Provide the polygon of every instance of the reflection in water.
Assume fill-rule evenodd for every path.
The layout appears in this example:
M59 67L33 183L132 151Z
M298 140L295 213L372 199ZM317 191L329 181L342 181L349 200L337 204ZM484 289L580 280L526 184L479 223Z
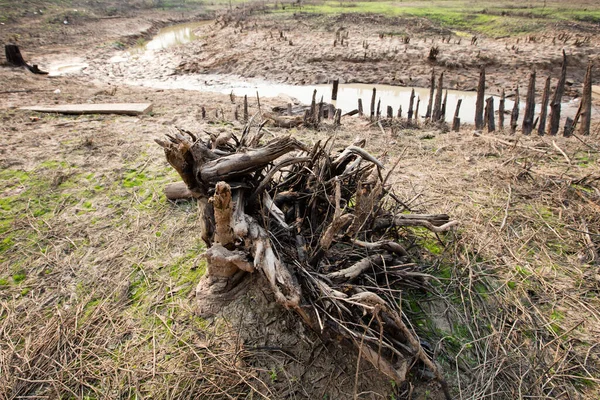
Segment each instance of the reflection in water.
M145 50L159 50L178 45L190 42L196 39L194 32L195 29L210 22L211 21L204 21L200 22L179 24L161 29L155 37L143 46Z

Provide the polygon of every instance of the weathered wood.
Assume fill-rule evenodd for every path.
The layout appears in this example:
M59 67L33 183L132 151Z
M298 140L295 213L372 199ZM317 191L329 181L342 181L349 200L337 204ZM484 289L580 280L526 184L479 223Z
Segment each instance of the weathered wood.
M462 99L458 99L455 111L453 120L452 129L453 131L458 132L460 129L460 120L459 116L460 108L462 103Z
M480 71L479 82L478 82L476 102L475 113L475 129L482 129L484 124L483 114L484 108L485 83L485 69L483 66Z
M487 118L487 122L488 132L494 132L495 130L494 106L494 100L493 96L491 96L486 100Z
M398 111L397 115L398 119L401 119L402 117L402 106L400 105L398 109Z
M352 110L342 115L343 116L353 116L359 113L359 110L357 109L353 109L355 110Z
M25 67L28 65L23 58L18 46L13 44L5 44L5 53L6 59L9 64L13 66L20 67Z
M413 109L415 96L415 92L414 87L411 91L411 92L408 111L407 116L407 120L410 122L413 116Z
M293 111L292 107L293 107L292 103L288 103L287 106L287 114L288 116L292 116L293 115ZM248 115L245 115L245 119L247 116Z
M228 180L242 176L255 171L263 167L270 162L291 151L301 148L301 144L290 137L275 140L260 148L250 150L244 153L236 153L218 158L218 159L206 162L201 165L197 177L200 181L208 183L212 182L215 183L220 180Z
M564 129L563 132L563 136L566 137L570 137L572 134L574 126L574 121L571 117L567 117L565 121Z
M358 113L361 118L364 114L363 111L363 107L362 100L360 97L358 100Z
M74 114L74 115L93 114L107 114L130 115L139 115L147 113L152 110L152 103L109 103L105 104L74 104L50 106L35 106L23 107L19 109L47 113Z
M214 242L220 244L225 247L233 243L234 239L232 225L233 207L231 189L227 183L220 181L215 185L215 193L210 200L213 206L215 221L215 225Z
M515 134L517 128L519 112L519 105L520 101L519 96L519 88L517 85L515 93L513 109L512 108L510 124L511 133Z
M373 88L372 96L371 100L370 115L371 120L374 120L375 115L376 93L376 88Z
M387 117L388 119L392 119L393 117L393 110L392 106L387 106Z
M341 120L342 110L338 108L336 111L334 119L334 126L339 127L341 124Z
M541 103L541 109L539 117L538 134L543 136L545 133L546 126L547 112L550 94L550 90L551 78L549 75L546 80Z
M247 122L249 117L248 110L248 100L247 95L244 95L243 114L244 121ZM288 110L291 111L291 105L288 105ZM290 113L289 115L291 115Z
M448 94L448 90L446 90L444 95L444 99L443 99L441 108L440 112L440 116L439 120L443 122L444 121L446 120L446 110Z
M339 80L337 79L335 80L333 80L332 92L331 99L333 100L337 100L338 89L339 85Z
M533 129L533 123L535 108L535 85L536 73L537 72L533 71L530 76L527 94L526 98L526 102L523 121L522 126L522 134L529 135Z
M590 60L585 76L580 107L580 115L581 121L579 125L578 133L581 135L589 135L591 126L592 98L592 63Z
M165 186L164 191L165 195L167 199L172 200L189 199L193 197L192 193L184 182L175 182Z
M377 107L376 114L377 119L379 120L381 116L381 99L379 99L377 103Z
M561 112L561 106L562 96L564 95L566 79L567 64L567 60L565 51L563 49L563 61L561 69L561 74L552 98L550 105L550 111L549 126L548 131L550 135L556 135L559 129L560 118Z
M435 91L435 71L433 68L432 71L430 89L427 110L426 109L425 119L427 119L431 118L432 114L432 110Z
M432 113L431 121L434 122L439 122L440 118L441 105L442 101L443 89L443 71L440 75L437 87L437 91L436 93L434 105Z
M498 122L499 128L500 130L504 130L504 126L505 100L505 91L503 88L499 102L499 117Z
M13 44L5 44L5 53L8 64L18 67L25 67L31 72L36 74L47 75L48 73L39 69L37 65L30 65L26 63L22 55L18 46Z
M415 112L414 119L416 124L418 124L420 119L419 115L420 97L418 97L417 100L417 104L415 108Z

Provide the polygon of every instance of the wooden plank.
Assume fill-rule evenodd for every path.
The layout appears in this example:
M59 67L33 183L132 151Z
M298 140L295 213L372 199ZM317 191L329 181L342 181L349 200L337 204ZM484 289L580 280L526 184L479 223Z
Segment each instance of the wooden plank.
M596 97L600 98L600 86L594 85L592 87L592 93L594 97Z
M73 114L81 115L82 114L108 114L131 115L139 115L147 113L152 110L152 103L109 103L105 104L74 104L50 106L36 106L22 107L19 109L48 113Z

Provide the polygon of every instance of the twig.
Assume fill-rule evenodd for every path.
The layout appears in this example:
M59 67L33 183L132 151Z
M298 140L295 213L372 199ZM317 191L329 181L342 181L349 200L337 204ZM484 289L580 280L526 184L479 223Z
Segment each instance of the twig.
M554 140L553 139L552 143L554 147L555 148L561 153L568 163L570 165L571 165L571 161L565 152L558 146Z

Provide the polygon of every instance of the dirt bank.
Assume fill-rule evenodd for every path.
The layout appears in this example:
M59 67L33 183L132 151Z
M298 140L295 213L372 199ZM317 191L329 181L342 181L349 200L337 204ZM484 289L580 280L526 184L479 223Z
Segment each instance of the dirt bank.
M600 35L586 35L591 40L583 45L574 45L577 39L582 40L583 35L569 34L565 43L559 39L561 32L550 27L543 33L526 37L493 39L479 36L475 44L471 44L472 35L438 28L425 18L395 18L372 15L351 14L331 16L321 16L309 14L289 14L245 15L241 14L236 18L199 29L200 40L190 45L177 68L178 73L229 73L296 84L326 83L338 77L342 82L381 83L403 86L428 87L431 68L445 72L445 84L449 89L472 90L476 88L480 65L486 66L489 92L497 94L504 88L510 94L517 86L527 86L529 72L538 71L538 88L542 88L546 76L558 77L562 60L562 49L566 51L570 65L569 78L574 87L570 94L576 97L589 59L599 66ZM434 46L440 50L436 60L428 60L429 51Z

